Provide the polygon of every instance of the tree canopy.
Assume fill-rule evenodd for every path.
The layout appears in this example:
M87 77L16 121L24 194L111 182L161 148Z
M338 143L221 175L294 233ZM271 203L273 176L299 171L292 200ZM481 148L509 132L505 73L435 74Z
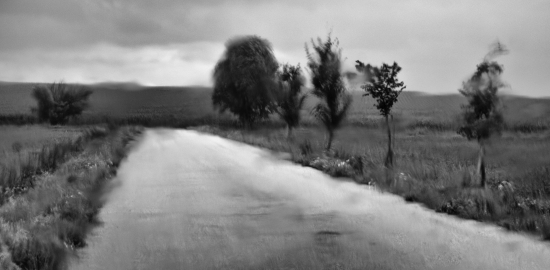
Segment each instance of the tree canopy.
M268 41L257 36L246 36L230 39L226 44L226 49L224 54L215 67L213 75L214 83L214 91L212 97L213 104L220 112L229 111L237 116L242 124L250 126L255 122L261 119L267 118L269 114L275 110L275 104L273 96L276 86L276 72L278 68L278 64L274 56L271 45Z
M288 132L287 137L291 138L292 130L293 128L297 127L300 121L300 112L304 104L306 94L302 94L302 88L305 82L305 79L301 71L300 65L294 66L288 64L284 64L280 72L278 72L279 78L279 88L277 100L277 112L283 121L287 124Z
M312 39L312 44L313 52L310 52L308 46L305 47L308 60L308 67L311 73L311 79L313 86L312 94L320 99L319 103L312 109L312 113L325 127L330 135L327 144L327 150L330 149L333 137L333 133L341 124L345 118L352 100L351 96L347 91L342 78L341 65L341 51L338 47L339 43L337 39L333 40L329 35L324 43L319 37L316 44Z
M467 81L463 82L462 87L459 91L462 95L466 97L468 103L462 106L462 124L458 133L469 139L475 139L480 140L488 138L494 133L500 133L503 123L503 119L500 101L498 94L498 90L506 85L501 79L501 75L503 71L503 67L495 61L491 61L496 57L507 53L507 50L499 41L492 46L491 50L477 67L474 73Z
M503 71L503 67L495 61L491 60L501 55L508 53L508 51L500 42L496 42L483 60L481 64L477 65L476 71L467 81L463 82L463 87L458 91L467 98L468 103L462 106L462 122L458 132L469 140L476 139L480 147L478 162L478 172L480 176L481 186L485 187L486 183L485 162L485 152L484 141L493 134L501 132L503 122L500 100L498 94L498 90L506 85L501 79L501 75Z
M372 96L376 101L375 105L380 112L381 115L388 116L391 112L391 110L399 95L406 87L403 82L398 80L397 75L401 71L401 67L395 61L392 66L385 63L380 67L371 66L370 64L365 65L361 61L357 61L356 69L360 72L364 73L368 81L360 87L366 91L365 96Z

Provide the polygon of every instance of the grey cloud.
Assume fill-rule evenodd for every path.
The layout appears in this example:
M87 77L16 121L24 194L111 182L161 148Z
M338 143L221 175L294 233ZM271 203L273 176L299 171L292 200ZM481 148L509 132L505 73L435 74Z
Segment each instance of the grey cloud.
M120 19L118 22L118 29L120 32L127 33L130 35L134 35L138 34L147 35L156 34L162 31L162 26L158 23L154 21L142 18L135 16L131 16L129 17Z
M353 0L348 1L240 0L225 1L207 0L51 0L47 1L15 0L0 0L0 53L15 55L22 54L29 50L37 50L44 53L82 48L91 48L98 44L109 44L134 50L149 46L167 46L173 44L191 44L205 42L220 44L235 35L256 34L268 39L287 61L305 64L304 44L312 38L323 37L331 30L340 41L344 56L352 66L356 59L375 64L397 60L404 68L403 77L411 82L410 88L455 91L460 85L460 78L467 76L486 52L486 46L498 38L511 49L511 54L502 60L506 67L505 75L512 86L542 89L545 84L545 70L550 69L550 62L545 60L550 52L550 37L547 33L550 18L545 11L550 9L550 1L476 0L449 1L414 0L408 1L375 1ZM185 61L194 61L195 55L203 54L200 48L188 47L180 58ZM216 55L207 58L215 63Z

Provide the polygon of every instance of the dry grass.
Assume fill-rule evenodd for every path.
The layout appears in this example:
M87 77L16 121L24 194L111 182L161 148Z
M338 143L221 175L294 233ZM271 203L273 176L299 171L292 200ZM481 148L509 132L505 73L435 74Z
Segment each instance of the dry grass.
M64 269L67 256L74 254L75 249L85 246L85 238L88 231L97 223L96 216L103 203L101 195L105 193L108 181L114 174L118 165L126 153L127 145L141 130L127 127L115 130L99 129L89 130L76 140L54 145L51 151L65 153L54 157L58 163L55 169L39 167L38 174L33 175L33 184L23 192L11 194L0 207L0 264L6 269ZM69 151L55 149L69 148ZM12 183L17 186L21 183Z
M19 158L19 156L25 156L29 153L39 150L45 145L47 145L66 140L72 140L79 136L83 129L78 127L54 127L34 125L28 126L0 126L0 164L4 163L11 158Z

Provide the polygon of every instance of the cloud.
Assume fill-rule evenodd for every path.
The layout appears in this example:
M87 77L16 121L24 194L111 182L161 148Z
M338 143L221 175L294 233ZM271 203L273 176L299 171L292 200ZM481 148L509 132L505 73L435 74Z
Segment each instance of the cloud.
M209 82L210 70L201 67L207 63L213 66L219 53L211 54L211 47L200 48L195 44L216 44L217 51L230 38L236 35L257 34L271 41L281 61L306 66L304 46L311 38L324 37L332 30L334 36L339 38L347 69L353 69L354 60L375 64L397 61L403 68L402 77L410 89L434 92L455 92L461 81L468 76L486 53L488 45L498 38L511 49L510 55L502 58L510 84L519 91L543 95L546 91L546 71L550 69L550 62L545 60L550 53L550 37L547 33L550 18L545 11L550 10L550 1L537 1L489 0L480 2L475 0L451 1L418 0L376 1L353 0L345 1L238 0L228 1L200 0L135 0L131 1L113 0L60 0L42 1L19 0L15 1L0 1L0 66L0 80L41 78L49 80L63 70L73 80L91 78L113 77L109 73L101 71L99 59L104 62L102 67L108 69L106 61L111 61L112 71L122 77L131 77L144 82L162 81L156 70L164 70L166 81L186 83L168 70L169 64L165 67L142 62L139 53L155 48L164 52L163 57L168 57L173 46L180 46L180 60L172 62L182 66L201 66L189 77L198 78L189 81ZM49 59L33 65L30 72L20 69L21 74L16 74L5 62L8 57L11 65L19 66L30 65L29 55ZM72 61L78 53L90 55L84 62ZM119 50L121 55L111 55L109 51L100 50L101 46ZM127 73L122 74L115 69L121 65ZM55 71L40 68L58 67ZM146 73L147 66L156 68ZM133 55L127 60L123 55Z
M3 72L1 80L9 81L46 82L57 80L64 80L68 82L93 83L108 81L133 81L148 85L209 85L213 65L223 52L223 45L214 43L202 42L197 43L147 46L129 48L105 43L76 49L67 50L35 49L26 51L24 55L14 55L7 53L0 53L0 68Z

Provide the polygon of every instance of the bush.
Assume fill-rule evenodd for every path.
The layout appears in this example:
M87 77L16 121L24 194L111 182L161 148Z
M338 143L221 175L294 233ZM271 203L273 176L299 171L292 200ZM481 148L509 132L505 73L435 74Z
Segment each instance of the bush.
M40 122L48 122L53 125L61 124L62 125L67 123L69 119L80 115L89 105L88 99L92 92L91 90L83 88L78 88L66 84L62 82L58 83L53 82L49 87L41 86L34 87L32 94L34 99L37 101L37 107L31 109L32 112L36 114Z

